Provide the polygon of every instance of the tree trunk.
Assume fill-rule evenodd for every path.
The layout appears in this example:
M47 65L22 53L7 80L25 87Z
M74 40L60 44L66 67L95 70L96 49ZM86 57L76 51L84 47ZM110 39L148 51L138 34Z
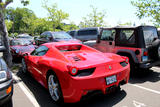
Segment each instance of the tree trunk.
M8 36L7 28L6 27L4 17L4 12L3 14L4 9L0 7L0 36L2 37L3 43L6 49L4 53L3 52L3 57L6 62L10 68L12 65L12 56L10 50Z

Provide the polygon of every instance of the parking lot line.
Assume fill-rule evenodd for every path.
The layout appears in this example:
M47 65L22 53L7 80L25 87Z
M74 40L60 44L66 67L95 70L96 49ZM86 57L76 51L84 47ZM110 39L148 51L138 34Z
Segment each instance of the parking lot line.
M12 72L12 75L14 79L17 83L21 89L25 94L33 105L36 107L40 107L40 106L33 96L32 96L22 83L21 81L20 83L18 77L14 74Z
M129 84L129 85L143 89L149 91L153 93L159 94L160 96L160 91L157 91L149 88L143 87L139 85L133 84Z

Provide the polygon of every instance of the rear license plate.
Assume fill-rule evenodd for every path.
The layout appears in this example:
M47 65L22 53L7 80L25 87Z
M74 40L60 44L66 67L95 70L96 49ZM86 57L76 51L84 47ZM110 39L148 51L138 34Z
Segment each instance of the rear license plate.
M116 75L112 75L114 76L106 77L106 81L107 85L117 82L117 80Z

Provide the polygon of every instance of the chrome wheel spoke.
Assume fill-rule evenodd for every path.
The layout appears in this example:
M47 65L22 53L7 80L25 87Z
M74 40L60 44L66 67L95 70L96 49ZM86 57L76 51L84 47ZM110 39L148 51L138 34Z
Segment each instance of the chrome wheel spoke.
M52 75L50 75L48 81L48 86L50 94L53 100L55 101L59 100L60 96L59 95L59 90L58 86L59 84L55 82L55 77Z
M56 87L54 90L54 94L57 100L58 98L59 100L58 90Z

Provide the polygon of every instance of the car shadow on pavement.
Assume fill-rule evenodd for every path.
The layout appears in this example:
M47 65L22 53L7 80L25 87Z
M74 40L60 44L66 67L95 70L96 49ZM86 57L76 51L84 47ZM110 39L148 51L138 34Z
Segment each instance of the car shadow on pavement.
M110 107L115 105L125 98L127 94L126 93L124 90L121 90L117 92L105 95L99 93L99 94L92 95L81 100L80 102L71 104L65 104L61 105L61 106L54 103L51 98L47 90L42 86L33 78L32 77L30 74L26 74L22 73L21 68L20 68L18 72L15 74L19 77L32 93L37 101L39 103L40 107L59 107L66 106L83 107L81 106L86 107L91 107L89 106L95 107L100 106L98 107L103 107L105 106Z
M50 106L55 107L59 107L53 102L52 101L52 100L50 96L49 95L48 91L40 84L33 78L32 77L29 73L26 74L22 73L21 68L20 68L16 75L20 78L21 78L21 82L22 80L23 82L31 92L34 96L36 100L40 106L41 107L52 107Z
M156 82L160 81L160 72L155 71L155 70L150 69L148 70L140 70L136 72L134 72L134 73L130 75L130 78L129 83L134 84L138 83L151 82Z
M127 94L125 91L126 90L120 90L120 91L109 94L103 95L105 94L100 93L102 94L99 93L99 94L92 95L88 97L81 100L80 102L71 104L65 104L66 107L111 107L117 104L125 98Z

